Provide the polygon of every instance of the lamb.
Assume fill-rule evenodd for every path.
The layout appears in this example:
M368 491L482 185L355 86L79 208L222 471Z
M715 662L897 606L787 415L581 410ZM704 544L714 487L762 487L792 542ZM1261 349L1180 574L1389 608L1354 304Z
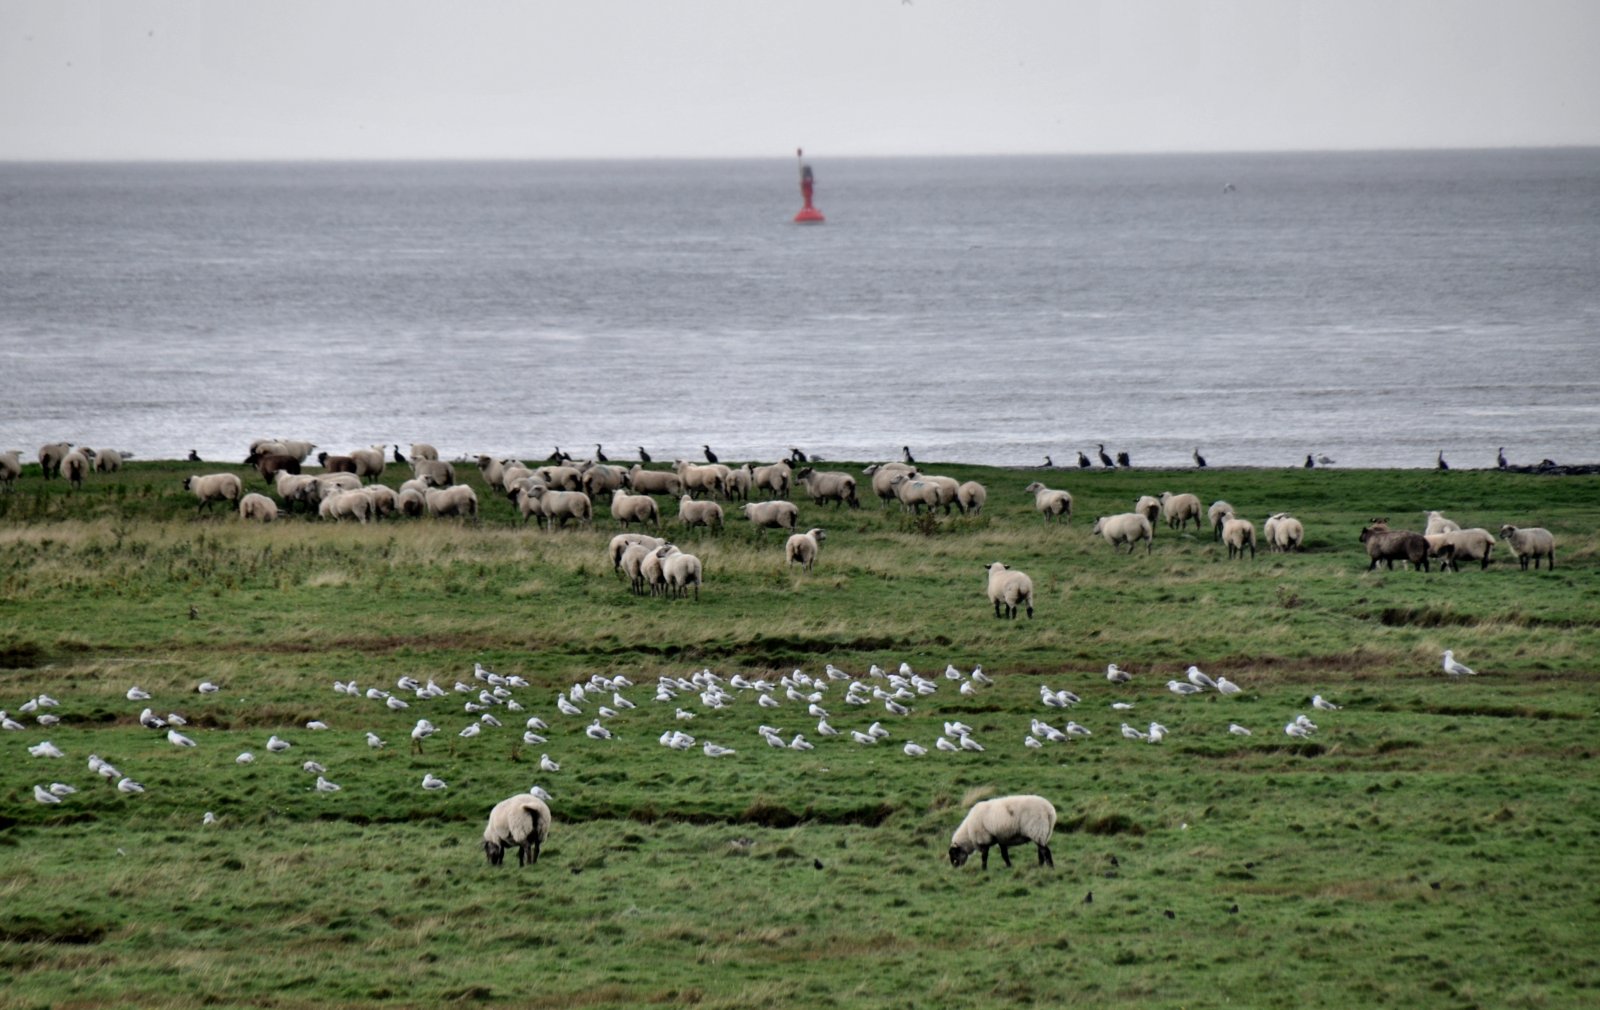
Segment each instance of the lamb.
M1137 499L1134 511L1143 515L1153 524L1160 513L1161 501L1153 496L1145 495Z
M240 500L238 506L238 513L241 520L256 520L264 523L276 520L278 515L278 506L270 497L257 493L251 493L243 496Z
M1042 482L1034 481L1023 490L1034 495L1036 508L1047 523L1054 517L1063 517L1070 522L1073 505L1072 495L1064 490L1054 490L1047 488Z
M66 442L57 442L44 444L38 449L38 457L41 467L43 477L47 480L60 474L62 460L72 447L72 443Z
M682 459L674 461L674 469L682 483L683 490L691 496L696 497L702 492L710 494L721 493L724 487L722 472L716 465L698 465Z
M798 519L798 508L792 503L780 500L763 502L747 503L740 506L740 510L745 517L759 529L772 528L788 528L792 533L796 530Z
M1202 507L1199 498L1192 494L1173 494L1169 492L1164 492L1159 496L1162 507L1162 512L1171 528L1182 529L1189 519L1193 519L1198 530L1201 526Z
M804 571L811 572L820 548L820 543L827 538L823 528L813 528L804 533L792 534L786 542L785 551L787 563L791 565L800 563Z
M894 479L903 474L909 477L916 477L918 472L915 466L899 462L888 462L870 465L863 470L863 474L871 477L873 491L880 499L880 503L885 504L898 498L894 488Z
M0 485L9 491L13 489L14 483L21 473L20 450L10 450L0 454Z
M1220 541L1222 532L1222 522L1224 514L1236 512L1232 505L1224 500L1216 500L1207 511L1207 516L1214 533L1214 540ZM1270 542L1272 537L1271 528L1267 527L1263 531L1264 537ZM1149 516L1153 521L1155 516L1152 512ZM1141 504L1147 499L1141 499Z
M677 496L682 493L682 482L677 474L669 471L646 470L641 464L635 464L628 473L628 485L633 491L651 494L663 494Z
M84 478L91 471L91 464L87 452L93 451L79 448L72 448L63 457L60 464L60 473L71 483L74 488L80 488Z
M939 490L935 485L921 479L920 475L898 471L890 480L890 485L895 497L901 502L902 510L909 508L915 513L920 514L924 505L931 512L938 507L940 500Z
M611 514L625 528L632 522L643 524L648 521L659 529L660 523L659 509L656 502L652 497L642 494L631 494L619 486L613 494L610 505Z
M1547 530L1539 527L1521 528L1508 524L1502 526L1499 532L1501 538L1507 540L1509 546L1519 559L1521 570L1526 571L1532 559L1534 570L1538 570L1541 556L1546 559L1550 570L1554 569L1554 536Z
M685 527L705 526L710 529L721 529L724 524L724 509L714 501L699 502L686 494L680 498L678 517Z
M348 455L354 461L355 467L354 471L358 477L370 478L374 480L378 479L384 471L386 462L384 445L376 444L366 448L351 450Z
M351 456L331 455L326 452L317 453L318 460L327 473L356 473L356 462Z
M1056 820L1056 810L1048 800L1036 795L1016 795L985 800L974 804L952 836L949 857L953 866L962 867L975 849L981 853L981 866L986 871L989 848L997 845L1006 866L1011 867L1008 850L1010 846L1031 842L1036 845L1039 865L1053 867L1053 859L1049 846Z
M124 458L123 453L113 449L102 449L96 452L94 462L94 469L99 472L116 472L121 469Z
M1428 544L1422 535L1409 531L1388 529L1387 520L1375 520L1361 531L1360 540L1365 545L1371 561L1368 571L1374 570L1380 560L1385 562L1388 569L1392 570L1394 560L1409 561L1416 570L1429 571Z
M1229 559L1237 557L1242 558L1246 547L1250 549L1250 555L1254 560L1256 536L1254 524L1247 520L1239 519L1230 513L1224 518L1223 525L1222 539L1228 550Z
M422 460L439 461L439 456L437 449L432 444L412 442L410 446L410 457L412 461Z
M1269 518L1266 524L1265 536L1270 549L1285 552L1293 550L1303 550L1304 536L1304 527L1300 520L1285 513L1279 513Z
M987 492L984 485L976 481L967 481L958 486L958 502L963 513L970 515L979 514L986 503Z
M855 479L847 473L836 471L819 472L808 466L801 469L794 474L794 479L804 486L815 502L819 504L834 502L837 506L848 502L851 508L859 508Z
M191 475L184 478L183 488L193 493L198 500L197 513L203 509L209 511L212 504L217 501L228 501L236 507L243 493L242 481L237 475L229 473L219 473L205 476Z
M467 517L477 520L479 513L479 503L475 491L468 485L456 485L448 488L429 488L423 495L427 513L434 517L451 516Z
M770 465L754 467L751 472L752 478L752 486L756 489L765 490L771 498L786 498L790 490L793 471L788 461L784 460Z
M661 560L661 571L667 593L675 597L687 597L690 584L694 587L694 598L698 600L699 590L703 580L702 563L697 556L683 553L674 547L668 545L657 549L657 553Z
M1124 543L1128 544L1130 556L1134 551L1138 541L1143 540L1146 544L1148 555L1153 547L1153 525L1148 517L1138 511L1097 518L1090 533L1101 535L1114 550Z
M531 794L518 794L496 804L492 810L484 834L484 849L490 865L502 865L506 848L512 844L518 848L518 867L537 862L543 844L547 838L551 822L551 814L546 802Z
M338 520L350 518L365 524L372 515L373 507L372 499L360 490L339 491L324 498L319 502L318 513L320 518Z
M1013 570L1001 562L994 562L986 568L988 583L987 592L997 618L1003 616L1012 620L1018 615L1019 605L1025 605L1028 618L1032 618L1034 611L1034 588L1031 578L1024 573Z
M413 455L410 462L414 478L434 487L449 487L454 485L456 480L455 470L451 463L435 459L419 458Z
M1458 523L1445 517L1440 511L1429 510L1425 512L1427 521L1424 531L1424 535L1447 533L1462 529Z

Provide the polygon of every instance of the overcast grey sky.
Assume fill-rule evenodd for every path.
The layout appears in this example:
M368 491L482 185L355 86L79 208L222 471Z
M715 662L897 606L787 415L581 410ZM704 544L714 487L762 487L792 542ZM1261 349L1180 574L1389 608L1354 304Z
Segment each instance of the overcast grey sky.
M0 0L0 159L178 159L766 156L803 144L818 156L1036 152L1189 151L1600 144L1600 0L611 0Z

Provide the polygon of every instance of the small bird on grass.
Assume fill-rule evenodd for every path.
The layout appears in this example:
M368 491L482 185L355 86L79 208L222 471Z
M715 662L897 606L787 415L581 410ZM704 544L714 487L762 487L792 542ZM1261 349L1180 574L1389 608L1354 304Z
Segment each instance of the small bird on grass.
M1470 676L1475 675L1475 671L1454 659L1452 650L1444 650L1443 655L1443 668L1446 673L1452 676Z

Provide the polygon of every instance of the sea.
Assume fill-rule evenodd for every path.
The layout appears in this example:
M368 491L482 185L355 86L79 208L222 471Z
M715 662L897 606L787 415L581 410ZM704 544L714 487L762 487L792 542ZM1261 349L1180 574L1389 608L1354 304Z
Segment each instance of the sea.
M573 456L698 458L706 445L726 460L773 460L795 448L826 461L900 458L1032 467L1125 452L1135 467L1239 466L1299 467L1309 455L1338 467L1493 467L1500 447L1512 463L1600 461L1600 148L1425 152L811 159L824 225L794 225L801 201L795 160L305 163L0 164L0 450L63 440L151 457L241 461L253 438L305 438L328 450L429 441L447 458L480 453L542 460L558 446Z

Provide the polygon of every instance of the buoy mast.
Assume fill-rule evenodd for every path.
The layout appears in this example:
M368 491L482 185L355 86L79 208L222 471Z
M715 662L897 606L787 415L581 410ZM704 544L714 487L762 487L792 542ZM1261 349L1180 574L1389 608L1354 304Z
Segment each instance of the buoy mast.
M804 205L794 218L794 223L809 224L819 224L825 221L824 215L813 206L814 178L811 166L803 161L803 148L797 148L796 154L799 165L800 187Z

